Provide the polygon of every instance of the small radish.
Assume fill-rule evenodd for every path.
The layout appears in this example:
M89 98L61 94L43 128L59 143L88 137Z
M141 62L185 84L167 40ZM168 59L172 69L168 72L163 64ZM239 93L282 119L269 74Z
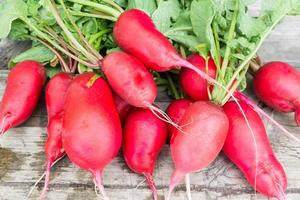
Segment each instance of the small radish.
M180 84L184 92L190 97L195 100L209 100L208 91L208 85L207 81L200 76L194 71L190 69L184 68L182 68L180 74ZM202 71L208 74L211 78L215 79L216 77L216 66L212 58L209 58L207 62L207 70L206 67L206 60L198 54L191 54L187 59L187 60ZM214 89L210 86L210 90Z
M154 80L152 76L140 61L128 54L123 52L115 52L110 54L105 57L102 63L102 69L109 83L112 88L120 97L133 106L143 108L147 108L154 103L154 101L157 95L157 87Z
M118 111L121 122L125 122L124 121L129 113L130 111L133 107L125 101L118 95L114 93L113 94L113 98L116 105L117 113Z
M47 83L45 91L45 96L48 119L48 120L59 113L62 112L65 102L65 95L68 88L73 78L70 74L64 72L60 72L51 78L49 82Z
M0 134L4 133L9 129L17 126L26 121L30 117L37 105L41 92L43 85L46 80L46 75L44 67L36 61L24 61L17 64L10 72L7 79L7 84L5 89L0 107Z
M221 108L211 102L197 101L199 102L192 103L186 110L179 124L182 128L182 131L177 130L172 137L170 144L171 148L171 153L175 166L171 179L169 188L168 199L169 200L171 196L171 193L175 187L177 185L181 182L184 176L192 172L196 172L208 166L212 162L213 162L221 150L225 141L228 130L229 123L227 117Z
M274 197L280 200L285 200L285 193L287 186L287 179L283 168L275 156L269 141L263 122L259 116L251 107L246 104L241 102L240 104L250 124L252 131L249 128L239 108L235 102L228 102L223 107L226 114L229 120L229 129L225 144L223 148L223 151L228 158L241 170L251 185L260 193L269 197Z
M62 135L63 141L63 146L70 160L78 166L90 172L94 176L94 180L105 200L107 199L102 182L102 174L104 167L110 163L117 154L121 146L122 136L122 131L120 121L110 89L106 82L93 73L83 73L85 74L78 75L72 82L68 89L65 102L63 121L63 131Z
M72 76L66 73L62 72L55 75L47 84L45 93L47 112L48 114L47 139L45 143L45 152L47 161L47 165L45 182L43 190L41 195L41 199L45 199L46 191L47 191L50 177L50 172L51 168L56 160L58 160L64 156L65 154L62 144L62 128L63 110L65 102L65 98L67 90L72 80Z
M172 120L175 123L179 123L183 116L186 110L192 102L192 100L186 99L178 99L172 101L167 108L166 112ZM175 127L168 124L168 140L170 140L173 134L174 133L175 133L177 129Z
M294 112L298 109L300 109L300 72L292 66L286 63L277 61L268 63L263 66L257 71L253 80L253 88L255 93L259 98L259 99L272 108L278 111L283 112ZM297 117L295 117L296 121L297 123Z
M163 121L157 118L150 110L146 109L142 109L138 108L130 113L125 123L124 130L124 135L123 152L125 160L130 169L137 173L144 175L153 193L153 199L157 200L157 190L154 183L152 176L156 161L158 155L162 149L166 141L167 135L167 124Z

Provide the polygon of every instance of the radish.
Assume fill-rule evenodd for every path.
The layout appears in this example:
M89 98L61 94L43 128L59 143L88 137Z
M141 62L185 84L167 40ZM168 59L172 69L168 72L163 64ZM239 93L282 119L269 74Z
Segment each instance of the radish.
M56 161L63 157L65 154L62 144L62 124L63 110L65 102L65 98L67 90L72 80L72 76L66 73L62 72L55 75L48 83L46 87L45 97L46 99L46 104L48 115L48 122L47 131L48 135L47 139L45 143L45 152L47 160L47 165L45 182L43 190L41 195L41 199L44 199L47 191L50 177L50 171L55 161Z
M180 84L184 92L190 97L195 100L209 100L208 91L208 85L207 81L200 76L194 71L190 69L184 68L182 68L180 74ZM207 67L206 64L206 60L198 54L191 54L187 59L187 60L202 71L208 74L211 78L215 79L216 77L216 66L212 58L209 58L207 62ZM209 87L210 91L211 92L213 88Z
M223 107L226 114L229 120L229 129L223 150L225 154L243 173L251 185L260 193L269 197L275 197L280 200L285 199L285 193L287 186L287 182L284 170L279 162L276 158L269 142L268 137L263 122L259 116L251 107L246 104L241 102L240 104L250 124L252 131L249 129L244 117L241 113L238 106L235 102L228 102Z
M113 97L116 107L117 111L119 114L119 115L121 122L124 122L126 118L130 111L133 107L125 101L118 95L114 93L113 92Z
M167 38L161 33L157 30L154 24L151 19L146 13L141 10L135 9L130 9L123 12L119 17L114 27L113 31L113 35L116 42L124 51L136 57L150 69L157 71L167 71L180 66L188 68L196 72L204 79L208 81L213 84L218 86L229 92L226 88L208 75L187 61L178 54L175 49Z
M130 169L137 173L144 175L153 193L153 199L157 200L157 190L154 183L152 176L156 161L158 155L162 149L166 141L167 135L167 124L163 121L158 119L150 110L146 109L142 109L138 108L130 113L125 123L124 130L124 135L123 152L125 160Z
M65 95L68 88L73 78L70 74L64 72L60 72L51 78L51 79L46 86L45 93L46 107L47 109L48 121L57 114L62 112L65 102Z
M90 172L94 176L94 180L105 200L108 198L105 193L102 183L102 173L105 166L108 165L117 154L121 146L122 136L122 131L120 121L110 89L106 82L93 73L83 73L85 74L78 75L72 82L67 92L64 110L63 123L63 130L62 134L63 142L63 146L70 160L78 166Z
M5 89L0 107L0 134L4 133L9 129L17 126L26 121L30 117L37 105L41 92L44 83L46 79L46 75L44 67L36 61L31 61L29 60L18 63L10 72L7 79L7 84Z
M102 63L102 69L110 85L113 89L120 97L133 106L143 108L147 108L153 104L157 94L157 87L153 78L151 74L147 70L141 62L132 56L123 52L115 52L110 54L105 57Z
M196 172L208 166L217 156L221 150L225 141L229 125L228 118L220 107L210 102L198 101L199 102L192 103L186 110L179 124L182 128L182 132L178 130L173 135L170 143L171 147L171 153L175 166L171 179L169 188L168 199L169 200L172 192L176 185L180 183L184 176L192 172Z
M187 99L178 99L172 101L167 108L166 112L175 124L179 123L183 116L186 110L192 102L191 100ZM168 141L170 140L173 134L174 133L176 132L176 128L174 126L168 125Z
M115 52L106 56L102 62L102 69L110 85L115 92L123 99L128 103L133 106L141 108L149 109L160 119L171 124L175 127L179 127L161 110L153 105L155 99L157 95L157 87L155 82L151 74L139 60L132 56L126 53L122 52Z
M277 61L268 63L263 66L257 71L253 80L253 88L255 93L259 98L259 99L272 108L278 111L283 112L294 112L298 109L300 109L300 72L295 69L294 67L286 63Z

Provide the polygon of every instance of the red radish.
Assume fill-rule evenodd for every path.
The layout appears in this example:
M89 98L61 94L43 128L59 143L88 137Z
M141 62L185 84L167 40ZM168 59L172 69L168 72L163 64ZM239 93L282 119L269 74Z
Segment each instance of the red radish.
M249 128L239 108L235 102L229 102L224 105L224 110L229 120L229 130L223 150L225 154L243 173L251 185L259 192L269 197L275 197L280 200L285 199L285 193L287 186L287 182L284 170L279 162L276 158L270 144L263 122L259 116L251 107L246 104L241 102L240 104L250 124L252 131Z
M121 122L125 122L124 121L132 108L132 106L125 101L118 95L114 93L113 94L113 98L116 105L116 108L119 114L119 115Z
M156 28L150 17L146 13L141 10L135 9L129 9L122 13L119 17L114 27L113 31L113 35L116 42L124 51L136 57L142 62L149 68L156 71L166 71L180 66L192 69L196 72L203 78L208 81L225 89L226 88L186 60L180 56L167 38L160 32Z
M137 173L142 174L146 177L149 186L153 192L153 199L157 200L157 190L154 183L152 176L156 161L158 155L162 149L166 141L167 135L167 124L163 121L157 118L150 110L146 109L136 109L130 113L125 123L124 130L124 135L123 152L125 160L130 169Z
M64 72L60 72L53 77L51 79L48 83L45 90L46 107L47 109L48 120L62 111L64 106L65 100L65 95L68 88L73 78L70 74Z
M7 83L2 100L0 107L0 134L4 133L9 129L13 127L17 126L24 122L30 117L37 105L41 92L44 83L46 79L46 75L44 67L36 61L24 61L17 64L10 72L7 79Z
M106 82L93 73L83 73L85 74L78 75L72 82L67 92L63 120L63 131L62 135L63 139L63 146L69 158L73 163L86 170L92 173L95 182L104 198L104 199L108 199L104 191L104 188L102 184L102 173L105 166L108 165L117 154L121 146L122 136L122 131L120 121L110 89Z
M66 73L62 72L55 75L47 84L45 94L47 111L48 113L48 122L47 131L48 135L47 139L45 143L45 151L47 162L46 176L45 181L44 188L41 195L41 199L44 199L47 191L50 177L50 170L55 161L63 157L65 153L62 144L62 124L63 110L65 102L65 98L67 90L72 80L72 76Z
M103 61L102 65L102 69L107 78L109 83L113 89L120 97L133 106L143 108L147 108L154 103L157 93L157 87L153 78L151 74L147 70L141 62L132 56L123 52L115 52L106 56Z
M186 110L179 124L182 128L182 132L178 130L175 132L171 140L171 154L175 165L175 169L172 175L169 188L168 200L170 199L171 193L175 187L177 185L181 182L184 176L192 172L196 172L208 166L217 156L221 150L225 141L229 125L228 118L220 107L210 102L198 101L199 102L192 103Z
M172 120L174 123L178 124L182 118L186 110L192 102L191 100L187 99L176 99L178 100L173 100L169 105L166 111L166 112ZM168 140L170 140L173 134L174 133L175 133L177 129L174 126L168 125Z
M151 74L139 60L132 56L126 53L122 52L115 52L110 54L105 57L102 63L102 69L110 85L117 94L128 103L133 106L141 108L147 108L151 110L158 118L171 124L176 127L178 127L163 111L153 105L155 99L157 95L157 87L155 82Z
M190 69L184 68L183 68L180 73L180 84L184 92L190 97L195 100L209 100L208 91L208 85L207 81L200 76L194 71ZM216 77L216 66L212 58L209 58L207 62L207 70L206 67L206 60L198 54L191 54L187 59L187 60L202 71L208 74L211 78L215 79ZM210 90L214 89L210 86Z
M300 72L292 66L286 63L277 61L268 63L263 66L257 71L253 80L253 88L256 95L266 104L272 108L278 111L283 112L294 112L298 109L300 109Z

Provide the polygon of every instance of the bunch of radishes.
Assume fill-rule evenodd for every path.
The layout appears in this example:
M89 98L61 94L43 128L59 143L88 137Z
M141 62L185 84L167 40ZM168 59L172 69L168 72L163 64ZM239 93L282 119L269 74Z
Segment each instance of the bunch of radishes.
M216 81L216 68L213 59L208 60L208 71L205 67L205 60L196 53L185 59L180 55L165 36L157 30L150 17L139 9L131 9L122 13L114 26L113 35L116 43L123 51L108 54L103 60L99 60L99 65L105 76L101 77L93 72L73 75L62 72L53 77L48 83L46 89L46 102L48 114L48 137L44 147L47 160L47 169L45 185L41 198L45 198L51 166L66 153L74 164L92 173L94 180L104 199L108 199L102 183L102 174L104 167L110 163L123 145L123 156L130 169L145 176L153 193L153 199L157 199L157 192L152 176L157 157L169 137L170 147L175 169L171 178L167 199L171 199L171 191L190 173L199 171L213 162L222 149L228 158L238 166L252 186L258 191L268 197L274 197L280 200L284 200L287 183L285 172L273 152L264 126L260 117L250 103L239 95L231 95L231 99L224 105L218 105L209 100L209 91L214 87L218 87L226 93L230 93L222 84ZM35 61L26 61L16 65L10 73L0 109L1 134L27 120L36 106L46 77L43 67ZM257 73L254 79L254 89L259 98L271 107L284 112L296 111L296 120L299 125L300 118L300 72L285 63L275 62L263 66ZM183 67L180 73L180 82L183 90L189 98L175 100L170 103L166 113L153 104L157 95L157 87L150 70L161 72Z

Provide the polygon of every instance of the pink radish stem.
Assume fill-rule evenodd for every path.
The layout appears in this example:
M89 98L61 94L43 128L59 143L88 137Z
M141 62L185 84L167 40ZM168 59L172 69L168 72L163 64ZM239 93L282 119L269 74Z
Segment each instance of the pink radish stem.
M48 161L47 164L46 171L45 182L43 190L40 196L40 199L43 200L46 198L46 193L48 189L49 181L50 177L50 173L52 162Z
M94 174L94 180L95 184L98 188L103 198L103 200L109 200L108 196L107 196L102 183L102 172L100 171L96 171Z
M148 173L144 173L144 177L145 176L149 186L152 191L153 195L153 200L157 200L158 198L158 193L155 185L153 179L152 175Z
M174 189L176 186L177 185L181 182L182 178L183 180L185 176L185 173L183 173L177 170L175 170L172 175L169 187L169 189L166 200L170 200L171 198L171 194Z
M38 183L42 180L45 175L46 177L46 173L47 169L35 183L32 187L27 196L28 197L30 197L33 191L36 187ZM67 155L65 154L50 165L52 166L49 168L51 168L58 162ZM47 164L48 166L48 163Z

